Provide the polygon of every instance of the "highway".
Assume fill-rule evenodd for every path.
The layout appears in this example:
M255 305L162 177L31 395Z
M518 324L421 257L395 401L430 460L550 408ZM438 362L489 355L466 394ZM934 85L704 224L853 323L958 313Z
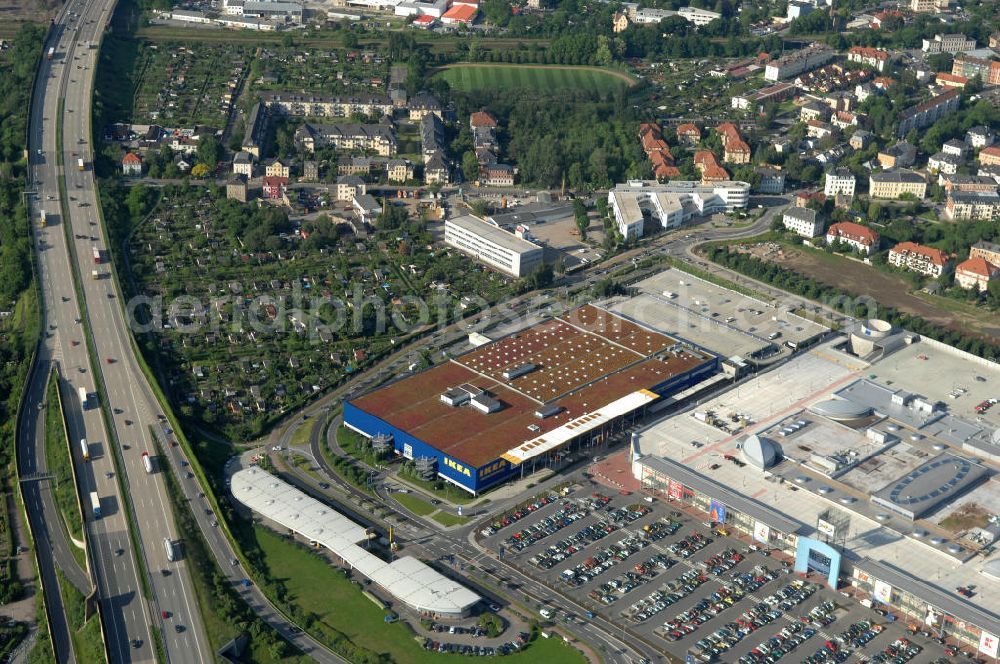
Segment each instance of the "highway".
M212 659L185 564L167 562L163 538L176 536L163 481L144 472L140 455L150 442L145 424L156 420L135 393L143 378L133 360L115 288L106 265L101 267L104 279L90 279L94 266L93 247L105 247L99 216L95 177L91 169L91 100L97 55L96 43L114 8L111 0L90 3L74 0L67 4L44 49L55 48L54 59L42 62L35 87L29 134L29 152L35 195L32 201L32 216L43 301L46 334L25 412L34 411L44 394L43 380L52 359L60 362L66 381L62 394L82 493L97 492L103 517L95 520L85 499L86 514L94 571L112 661L156 661L150 630L161 632L169 662L200 662ZM141 569L135 557L116 473L121 471L133 497L141 543L138 548L151 575L152 600L148 603L142 593ZM126 464L117 469L111 444L115 444L104 427L94 373L101 374L115 414L111 419ZM99 366L91 365L72 273L75 268L81 282ZM20 443L23 458L35 458L38 450L30 434L32 429L26 426ZM62 99L63 144L57 146L57 123ZM88 441L92 461L84 463L79 439ZM76 394L81 386L89 393L89 407L84 409ZM42 229L37 221L41 210L45 210L49 223ZM67 201L60 200L60 179L64 180ZM87 170L78 170L77 158L84 158ZM64 205L70 213L66 219L61 212ZM170 576L161 575L160 569L170 569ZM60 152L65 166L58 166ZM31 517L45 519L45 512Z
M50 356L60 360L68 383L63 391L72 441L89 438L92 461L83 463L81 449L73 449L85 492L98 491L104 517L96 521L86 514L95 549L96 575L112 661L156 661L150 630L160 632L168 662L213 662L214 652L205 633L186 562L168 560L164 539L178 540L160 463L172 463L201 531L220 568L259 617L312 658L325 664L342 664L344 660L292 626L255 587L238 584L245 576L196 478L185 467L187 462L165 423L166 418L135 357L117 287L110 271L107 236L99 215L96 182L92 168L90 110L97 55L95 44L113 9L113 0L71 0L45 48L55 47L56 58L42 63L35 92L29 143L36 193L32 205L47 326L51 323L36 372L40 384L30 393L25 412L39 412ZM115 473L120 471L129 490L152 596L148 603L144 598ZM83 290L97 364L91 366L70 270L76 269ZM109 402L81 410L76 389L85 387L96 402L94 371L100 372ZM107 407L125 465L117 470L99 406ZM143 464L143 451L155 455L154 432L166 453L148 474ZM22 447L26 459L44 455L26 432ZM69 220L61 219L59 177L65 179ZM56 146L56 123L63 98L63 145ZM51 223L39 229L37 217L44 208ZM45 512L32 508L34 521L46 525ZM76 263L65 238L63 222L74 245ZM62 150L65 168L57 168L58 150ZM100 249L100 264L95 264L93 248ZM85 170L77 169L78 158L84 158Z

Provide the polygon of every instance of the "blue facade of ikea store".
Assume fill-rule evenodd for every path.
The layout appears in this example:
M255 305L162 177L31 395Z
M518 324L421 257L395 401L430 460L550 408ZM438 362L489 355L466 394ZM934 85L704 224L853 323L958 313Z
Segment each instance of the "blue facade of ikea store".
M472 493L477 494L520 473L522 468L499 457L482 466L472 467L438 449L428 441L424 441L345 400L343 408L343 420L345 425L368 437L383 434L392 436L394 449L397 454L406 458L430 457L437 460L437 471L440 476ZM718 357L712 355L706 362L686 372L678 374L649 389L662 396L679 392L717 373L719 365Z
M442 452L426 442L392 425L378 417L362 410L350 402L345 400L343 410L344 424L369 437L380 434L392 435L394 448L396 453L407 458L429 457L437 459L437 470L439 475L472 493L478 493L491 486L509 478L519 471L518 467L502 459L498 459L478 468L467 466L462 462Z

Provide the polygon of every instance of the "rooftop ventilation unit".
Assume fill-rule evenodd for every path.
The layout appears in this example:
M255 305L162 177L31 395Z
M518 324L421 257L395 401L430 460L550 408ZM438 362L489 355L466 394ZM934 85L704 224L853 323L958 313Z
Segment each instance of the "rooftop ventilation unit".
M539 419L544 419L558 414L564 410L562 406L552 404L550 405L542 406L535 411L535 417Z
M505 380L510 381L525 375L535 370L536 366L531 363L525 363L513 368L505 370L502 375Z

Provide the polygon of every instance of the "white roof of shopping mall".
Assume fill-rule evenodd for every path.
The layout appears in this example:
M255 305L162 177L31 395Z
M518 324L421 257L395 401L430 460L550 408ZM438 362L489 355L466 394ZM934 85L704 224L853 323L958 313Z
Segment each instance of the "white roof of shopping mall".
M886 486L892 486L939 455L1000 457L981 433L956 439L957 434L989 424L976 420L974 408L991 389L1000 396L1000 367L929 340L919 340L871 364L841 350L842 336L791 357L789 361L682 412L674 414L640 432L634 450L653 459L662 458L692 474L691 482L725 487L756 503L805 523L811 532L821 514L833 508L851 516L843 547L854 560L867 558L903 569L914 579L945 589L976 583L978 591L973 598L956 600L988 612L1000 613L1000 579L988 575L1000 557L998 552L972 556L972 544L938 524L944 509L913 521L871 502L871 496ZM738 446L751 434L766 436L782 447L786 461L766 472L725 461L724 454L739 458ZM835 397L872 405L872 413L850 423L831 419L811 407ZM888 386L889 391L920 395L937 404L933 416L911 408L897 413L886 404L868 398ZM830 475L809 463L821 450L827 459L845 453L865 462ZM994 514L1000 501L991 481L953 501L974 500ZM869 428L899 440L887 447L880 437L873 441L865 435Z
M426 611L442 615L462 615L481 599L479 595L441 574L415 558L406 556L388 563L357 545L369 538L366 530L329 506L307 495L298 489L259 468L254 467L239 471L231 477L232 494L239 502L268 519L276 522L329 549L351 567L370 579L395 598L417 611Z

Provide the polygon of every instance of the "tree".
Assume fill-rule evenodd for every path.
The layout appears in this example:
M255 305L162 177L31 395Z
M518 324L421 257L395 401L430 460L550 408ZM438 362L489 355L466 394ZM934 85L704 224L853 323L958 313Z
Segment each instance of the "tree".
M211 172L209 167L203 163L197 163L191 170L192 177L199 178L204 178Z
M473 182L479 179L479 163L475 153L470 150L464 153L462 157L461 169L464 178L466 182Z
M387 205L377 218L377 227L381 230L393 230L398 229L404 225L408 219L407 207Z
M574 211L576 226L580 233L580 237L582 241L586 241L587 237L587 230L589 226L589 220L586 207L582 200L578 198L574 200Z
M209 166L213 171L223 155L223 149L215 135L202 135L199 139L196 153L198 161Z

